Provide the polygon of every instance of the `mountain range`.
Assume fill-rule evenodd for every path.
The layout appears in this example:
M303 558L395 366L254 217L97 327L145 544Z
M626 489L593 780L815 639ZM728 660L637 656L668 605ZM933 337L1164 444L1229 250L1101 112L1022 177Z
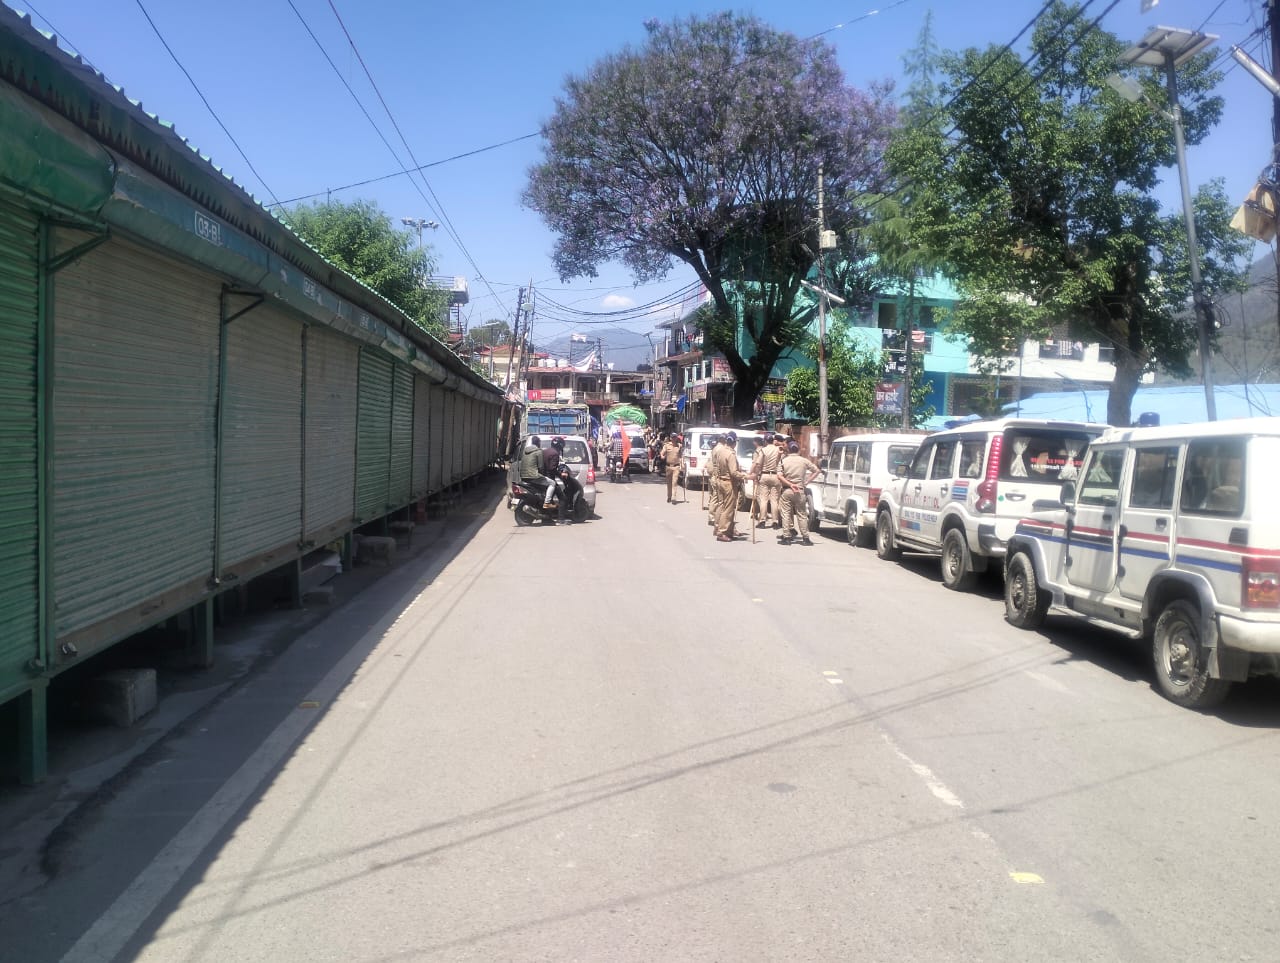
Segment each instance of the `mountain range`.
M537 352L578 363L598 349L605 365L612 364L615 371L637 371L640 365L652 364L653 354L649 339L653 340L654 347L660 347L662 342L660 334L646 334L610 324L593 324L582 326L579 331L545 342L537 338L536 323L534 333Z

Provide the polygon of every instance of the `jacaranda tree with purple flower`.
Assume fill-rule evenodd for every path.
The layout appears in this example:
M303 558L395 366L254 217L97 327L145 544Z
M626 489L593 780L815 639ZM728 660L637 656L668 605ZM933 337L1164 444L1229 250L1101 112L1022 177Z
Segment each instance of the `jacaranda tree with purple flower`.
M885 88L863 92L847 85L830 46L819 40L801 40L752 18L725 14L664 24L649 22L645 46L605 57L581 77L570 78L550 120L543 125L544 160L532 169L524 198L558 235L553 258L561 278L594 277L600 263L620 260L641 283L663 278L679 260L693 267L714 301L701 315L707 345L723 353L736 380L734 419L745 422L780 353L803 338L816 310L810 296L799 297L801 282L815 270L818 249L817 192L819 167L824 172L826 225L839 236L844 250L827 259L846 265L862 260L852 255L859 222L855 199L880 187L882 155L894 116ZM845 294L855 281L828 266L827 278L846 278Z

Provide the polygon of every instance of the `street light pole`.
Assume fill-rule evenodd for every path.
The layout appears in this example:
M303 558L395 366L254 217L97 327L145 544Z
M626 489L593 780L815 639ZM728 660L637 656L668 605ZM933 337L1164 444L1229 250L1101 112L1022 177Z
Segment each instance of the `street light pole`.
M401 222L407 226L416 229L418 236L420 250L423 245L423 228L438 229L440 225L436 221L423 218L416 218L402 217Z
M1164 68L1173 126L1185 224L1192 289L1193 311L1196 319L1208 421L1216 421L1216 408L1210 340L1210 321L1204 296L1199 254L1187 166L1184 134L1176 78L1176 68L1215 41L1217 36L1188 30L1159 26L1154 28L1137 44L1122 55L1122 61Z

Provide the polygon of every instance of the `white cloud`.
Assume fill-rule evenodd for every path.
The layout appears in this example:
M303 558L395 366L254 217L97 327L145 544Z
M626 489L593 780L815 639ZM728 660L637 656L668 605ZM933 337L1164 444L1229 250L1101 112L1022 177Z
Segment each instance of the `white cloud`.
M601 307L608 310L620 310L633 307L636 303L634 299L623 295L613 294L609 294L604 297L601 302Z

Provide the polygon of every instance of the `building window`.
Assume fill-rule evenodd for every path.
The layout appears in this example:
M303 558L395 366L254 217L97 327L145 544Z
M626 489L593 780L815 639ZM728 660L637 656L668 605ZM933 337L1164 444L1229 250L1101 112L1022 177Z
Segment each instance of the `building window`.
M877 306L877 318L878 326L882 329L895 329L898 327L897 318L897 304L893 302L880 302Z

